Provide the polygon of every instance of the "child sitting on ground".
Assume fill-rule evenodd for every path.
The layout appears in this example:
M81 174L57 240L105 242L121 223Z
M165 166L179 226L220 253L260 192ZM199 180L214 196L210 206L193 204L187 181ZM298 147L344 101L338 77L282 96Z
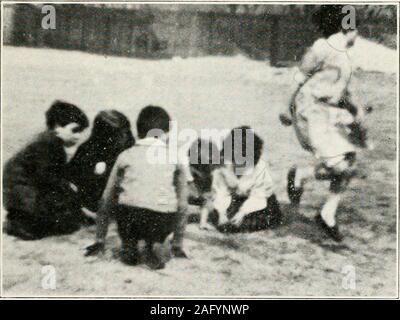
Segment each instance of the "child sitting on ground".
M224 141L222 153L224 161L224 167L216 171L213 184L214 194L214 207L219 215L218 224L218 230L228 232L248 232L260 230L280 225L282 217L279 203L274 193L274 185L269 172L269 168L267 162L263 160L263 140L249 127L244 126L233 129Z
M134 145L135 140L131 131L131 126L127 117L123 114L115 110L102 111L95 117L91 135L88 140L79 147L75 155L69 163L68 168L69 180L78 187L78 194L81 206L88 209L93 212L97 212L100 200L104 190L112 168L120 153Z
M7 162L3 171L3 192L4 206L8 212L5 231L24 240L33 240L42 238L50 235L67 234L77 230L83 217L77 204L75 190L66 178L67 154L65 148L74 146L79 142L83 130L88 127L88 120L85 114L76 106L67 102L55 101L46 113L47 130L39 135L36 139L25 147Z
M172 252L175 257L187 257L181 247L182 241L178 238L183 235L181 222L183 218L182 213L178 208L176 192L176 164L169 163L166 157L161 156L168 154L169 143L168 139L170 128L170 117L164 109L156 106L147 106L140 112L137 122L137 130L139 139L136 145L120 154L113 168L101 201L101 205L97 215L97 226L96 243L87 248L86 255L92 255L104 250L104 245L111 213L115 216L119 235L122 243L121 258L124 263L131 265L139 264L138 240L145 240L146 244L147 262L150 268L155 269L164 268L165 264L162 260L153 250L153 243L162 243L170 233L174 232L175 238L173 242ZM160 159L155 155L161 155Z

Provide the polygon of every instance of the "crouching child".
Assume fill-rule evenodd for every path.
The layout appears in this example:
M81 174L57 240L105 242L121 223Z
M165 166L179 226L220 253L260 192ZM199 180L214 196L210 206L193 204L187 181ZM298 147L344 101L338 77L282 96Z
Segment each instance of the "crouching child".
M169 163L166 157L161 156L168 154L168 138L170 122L170 117L164 109L154 106L148 106L140 112L137 122L137 131L139 139L134 147L128 149L120 154L112 170L103 195L97 219L97 226L96 243L87 248L86 255L92 255L104 250L104 245L111 214L115 217L122 245L121 250L121 259L125 264L134 265L139 263L138 241L143 239L146 243L146 253L148 266L153 269L161 269L166 265L153 249L154 243L162 243L170 233L174 232L174 237L172 251L173 255L179 257L187 257L181 248L184 224L184 218L178 208L176 192L176 164Z
M67 157L66 148L72 147L80 141L82 132L88 125L88 120L85 114L75 105L60 101L55 101L46 113L47 130L42 133L7 162L3 171L3 197L5 209L8 211L5 232L11 235L16 236L24 240L33 240L52 235L67 234L76 231L79 227L83 216L78 205L74 186L70 184L66 177Z
M98 113L95 118L91 134L87 141L80 145L76 153L68 165L68 173L69 179L78 189L78 194L81 207L89 209L92 212L97 212L99 208L99 203L105 188L113 166L120 153L134 145L135 140L131 131L131 126L127 117L123 114L115 110L106 110Z
M197 139L190 146L189 150L185 150L184 156L181 160L178 169L178 190L178 205L181 211L187 212L189 205L196 205L200 207L200 229L211 230L216 229L208 221L209 216L214 210L214 194L212 188L215 173L217 169L221 167L221 161L220 152L217 146L211 140ZM183 226L181 229L184 230Z

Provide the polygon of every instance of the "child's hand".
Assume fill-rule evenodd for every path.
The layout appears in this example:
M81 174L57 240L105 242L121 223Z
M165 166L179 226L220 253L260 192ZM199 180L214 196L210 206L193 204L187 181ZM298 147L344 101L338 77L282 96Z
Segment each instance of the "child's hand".
M85 256L92 256L97 255L100 253L104 253L105 247L104 243L100 242L97 242L87 247L86 248Z

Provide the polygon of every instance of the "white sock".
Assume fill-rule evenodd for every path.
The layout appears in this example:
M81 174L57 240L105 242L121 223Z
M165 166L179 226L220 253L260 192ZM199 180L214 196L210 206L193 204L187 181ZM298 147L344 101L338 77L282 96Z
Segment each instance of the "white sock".
M335 217L337 208L341 198L341 194L337 194L331 193L328 197L328 198L322 209L321 214L322 217L326 224L330 227L331 227L335 226L336 222Z

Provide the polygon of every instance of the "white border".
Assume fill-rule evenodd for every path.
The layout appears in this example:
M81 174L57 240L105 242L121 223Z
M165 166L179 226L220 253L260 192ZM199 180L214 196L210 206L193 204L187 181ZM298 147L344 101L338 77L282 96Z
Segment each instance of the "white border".
M399 276L400 271L399 266L399 238L398 234L399 230L399 177L399 117L400 113L399 108L399 59L397 65L397 122L396 134L397 138L396 163L397 164L396 173L397 185L396 183L397 199L396 207L397 213L397 225L396 229L397 235L397 296L206 296L145 296L126 296L122 295L109 296L105 295L99 296L75 296L61 295L47 296L43 295L33 296L4 296L3 291L3 210L2 202L3 204L2 182L0 187L1 194L0 237L1 248L0 257L0 299L12 300L19 299L39 300L44 299L80 300L85 299L102 299L106 298L112 300L120 299L127 300L186 300L193 299L197 300L208 299L214 300L218 299L241 300L264 300L268 299L273 300L315 300L319 299L328 300L337 300L341 299L352 300L371 300L400 299ZM0 108L4 107L3 106L3 88L2 84L3 74L3 6L9 4L39 4L43 3L50 4L126 4L130 3L145 4L195 4L199 5L204 4L277 4L281 5L302 4L314 5L330 3L343 3L343 1L328 0L323 2L317 1L227 1L220 0L214 1L204 1L200 0L192 1L149 1L62 1L1 1L1 71ZM348 4L356 4L393 5L397 6L397 27L399 28L399 21L400 6L399 2L364 0L366 1L344 1ZM1 138L0 157L1 163L3 166L3 143L2 124L3 118L0 110L0 132ZM397 53L399 53L399 29L397 35ZM0 177L2 181L3 170L1 170Z

